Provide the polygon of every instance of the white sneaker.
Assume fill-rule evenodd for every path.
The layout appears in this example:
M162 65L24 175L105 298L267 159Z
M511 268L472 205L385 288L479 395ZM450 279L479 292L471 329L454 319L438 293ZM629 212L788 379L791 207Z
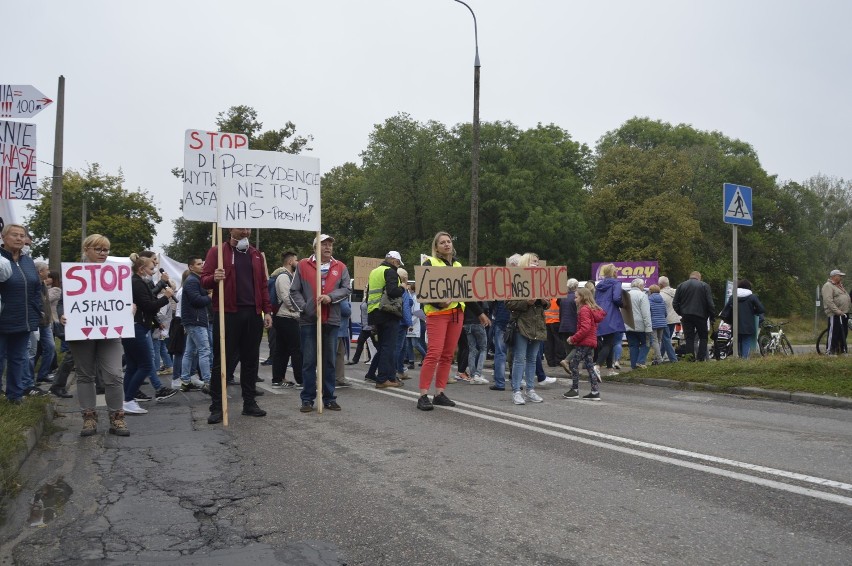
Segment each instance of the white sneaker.
M600 366L596 364L595 366L594 364L594 371L595 375L597 378L598 382L603 382L601 374Z
M199 378L197 376L193 375L190 380L191 384L200 388L204 386L205 382Z
M149 412L139 405L135 399L130 401L125 401L123 404L123 409L125 413L132 414L146 414Z
M618 362L614 362L613 367L614 369L619 370L621 369L620 363Z
M554 377L546 376L545 379L538 383L541 385L549 385L554 383L558 380Z
M525 405L526 403L524 399L523 394L519 391L515 391L512 396L512 400L515 405Z
M180 389L182 384L182 383L181 379L177 378L179 379L173 379L171 383L171 388L174 389Z
M472 377L472 383L475 384L486 384L490 383L488 379L485 378L481 375L476 375Z
M534 389L529 389L525 394L526 398L530 400L531 402L535 403L539 403L543 402L543 398L536 393Z

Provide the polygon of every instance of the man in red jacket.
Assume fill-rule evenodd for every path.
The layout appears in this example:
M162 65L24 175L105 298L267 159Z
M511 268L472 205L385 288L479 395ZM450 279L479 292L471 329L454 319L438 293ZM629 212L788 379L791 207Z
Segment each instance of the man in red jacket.
M223 419L221 379L220 375L222 362L220 352L219 281L224 281L224 307L226 360L232 360L238 354L241 366L240 380L243 403L242 415L263 417L267 414L255 402L259 360L259 349L264 328L270 328L272 321L272 306L269 299L264 260L259 251L249 244L250 228L230 228L230 239L222 243L223 266L218 266L218 247L211 248L207 253L201 277L202 287L213 290L213 310L215 314L213 325L214 353L210 388L211 400L208 424L220 423Z

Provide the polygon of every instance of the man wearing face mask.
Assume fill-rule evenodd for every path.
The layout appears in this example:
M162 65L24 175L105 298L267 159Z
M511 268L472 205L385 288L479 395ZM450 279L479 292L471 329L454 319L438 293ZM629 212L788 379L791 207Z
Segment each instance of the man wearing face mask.
M221 423L223 419L221 379L220 380L222 362L220 352L219 281L224 281L225 341L226 358L228 362L238 356L241 364L240 382L243 401L243 415L261 417L267 415L256 403L256 381L258 373L260 344L264 328L270 328L272 324L272 306L269 299L264 260L259 251L249 244L250 228L230 228L230 239L221 244L222 248L223 266L218 265L218 247L211 248L207 253L201 276L201 283L204 288L213 289L212 307L214 312L213 331L214 354L210 387L211 399L209 424Z

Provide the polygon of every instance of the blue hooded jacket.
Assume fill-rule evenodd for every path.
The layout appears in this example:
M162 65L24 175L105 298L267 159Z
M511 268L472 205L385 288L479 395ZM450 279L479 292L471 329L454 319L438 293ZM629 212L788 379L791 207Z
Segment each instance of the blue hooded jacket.
M606 312L605 318L598 324L597 335L602 336L619 332L624 332L625 328L622 316L619 309L622 305L622 285L616 278L607 278L596 284L595 300L600 307Z
M666 314L666 306L663 298L660 293L653 293L649 295L649 301L651 316L652 328L655 329L667 327Z

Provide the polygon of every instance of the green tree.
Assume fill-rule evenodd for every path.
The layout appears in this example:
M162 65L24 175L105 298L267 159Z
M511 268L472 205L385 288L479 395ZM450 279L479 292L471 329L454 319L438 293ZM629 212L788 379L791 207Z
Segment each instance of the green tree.
M149 194L145 191L128 191L122 186L124 181L122 174L112 175L103 172L95 162L82 173L69 169L63 173L62 235L61 254L62 261L78 261L81 253L82 233L82 207L85 199L87 211L86 234L100 233L108 237L111 243L111 255L124 256L152 247L156 224L162 220ZM49 251L51 205L52 199L50 179L45 179L40 188L41 200L27 206L32 215L26 220L33 237L33 251L35 256L47 257Z
M371 199L366 190L366 179L363 171L353 163L349 162L332 169L322 177L322 206L323 231L335 237L334 256L353 268L355 256L374 257L376 253L385 254L388 250L378 252L368 246L367 232L370 226L374 225L377 211L370 203ZM310 253L310 249L304 249L302 253Z
M308 145L313 138L309 136L296 135L296 125L288 121L284 128L262 131L263 125L258 119L257 111L250 106L238 105L218 114L216 120L217 129L222 132L241 133L248 137L250 149L297 154L311 149ZM189 221L181 217L174 221L173 241L165 247L166 255L183 262L190 255L203 255L212 245L213 240L212 233L213 223ZM285 248L310 247L311 237L306 236L304 232L289 230L255 230L252 235L254 240L262 239L260 249L271 250L268 259L270 270L279 263L280 252ZM177 178L182 178L183 170L175 167L172 172ZM307 240L307 246L302 245Z

